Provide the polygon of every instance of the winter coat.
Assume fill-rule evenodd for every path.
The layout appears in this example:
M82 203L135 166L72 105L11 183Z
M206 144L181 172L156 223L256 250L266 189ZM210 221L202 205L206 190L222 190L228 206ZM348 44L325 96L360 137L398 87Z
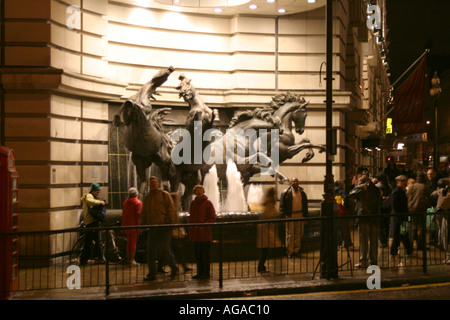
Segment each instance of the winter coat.
M216 219L216 215L214 207L210 200L206 197L208 196L204 195L201 197L197 197L191 202L190 207L190 215L188 219L188 224L209 223L213 223ZM192 227L188 229L189 237L191 241L196 242L205 242L212 241L212 231L211 227L207 226L208 227Z
M407 213L408 211L408 202L405 190L399 187L396 187L393 191L391 196L392 202L392 209L391 213L395 215L396 214ZM398 217L394 216L393 217L393 222L399 223L403 221L407 221L408 217L409 216L403 215Z
M173 224L177 224L177 215L174 204L171 197L169 193L161 189L156 190L151 190L144 200L143 207L141 214L141 220L140 218L141 225L150 225Z
M257 248L272 248L281 247L282 245L280 240L280 236L278 231L279 223L271 222L273 223L263 223L257 225ZM276 207L276 203L272 202L265 204L264 210L260 217L260 219L264 220L277 219L278 211Z
M381 208L382 196L380 190L370 181L365 183L356 185L350 192L348 197L355 200L355 214L360 217L355 221L360 224L361 222L374 225L378 224L379 217L368 218L372 215L379 215L381 212Z
M408 201L408 212L412 212L423 213L425 214L429 206L429 196L430 192L426 184L416 182L407 189L406 193Z
M90 193L86 193L81 197L82 207L84 217L84 221L86 225L88 225L95 222L96 221L89 212L89 208L91 208L95 205L100 205L102 200L97 199Z
M122 208L122 212L121 225L124 226L138 226L140 223L140 216L143 206L142 202L136 197L132 197L126 199L123 204ZM123 231L125 234L130 233L133 231L139 231L136 229L128 229Z
M280 200L280 217L284 218L289 217L289 219L292 215L292 186L291 186L285 190L281 193ZM308 207L308 200L306 194L301 187L299 187L302 197L302 203L303 217L307 217L309 216Z
M371 182L367 182L363 184L359 184L353 188L349 194L349 197L355 199L355 209L356 215L361 216L376 214L380 214L382 196L380 190Z

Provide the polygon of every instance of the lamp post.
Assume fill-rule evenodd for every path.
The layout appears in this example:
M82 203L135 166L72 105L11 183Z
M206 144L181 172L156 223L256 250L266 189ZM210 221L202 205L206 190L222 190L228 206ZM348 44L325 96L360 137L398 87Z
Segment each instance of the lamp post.
M437 71L435 71L432 80L431 78L431 83L432 87L430 90L430 94L434 99L434 138L433 159L434 157L433 163L434 163L433 167L437 170L439 169L439 163L437 147L438 145L438 100L442 90L440 86L440 79L439 79Z
M333 46L332 29L333 17L332 4L333 0L327 0L326 11L326 102L326 173L324 181L324 199L322 203L321 214L326 220L322 220L321 237L321 257L320 261L321 271L321 278L329 279L338 277L337 256L336 229L333 225L336 223L334 207L335 206L334 191L334 177L332 173L332 148L334 135L332 125L332 85L333 77L332 72Z

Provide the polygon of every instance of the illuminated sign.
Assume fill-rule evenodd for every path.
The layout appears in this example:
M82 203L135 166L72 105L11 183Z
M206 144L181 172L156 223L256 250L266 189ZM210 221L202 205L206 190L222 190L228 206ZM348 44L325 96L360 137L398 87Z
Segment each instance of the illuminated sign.
M386 127L386 134L392 134L393 132L392 122L392 118L387 118Z

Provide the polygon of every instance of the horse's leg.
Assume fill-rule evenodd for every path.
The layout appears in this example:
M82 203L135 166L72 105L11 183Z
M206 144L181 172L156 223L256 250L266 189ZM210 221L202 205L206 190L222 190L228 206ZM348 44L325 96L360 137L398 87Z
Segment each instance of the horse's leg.
M142 198L144 195L146 187L147 187L146 170L149 166L146 160L138 156L137 156L132 155L132 160L136 167L136 172L138 176L138 181L140 198Z
M318 145L314 145L308 142L305 143L301 142L300 143L292 146L289 146L287 149L288 154L289 158L291 158L300 152L306 149L318 149L319 151L319 153L321 153L325 151L325 148L322 146Z

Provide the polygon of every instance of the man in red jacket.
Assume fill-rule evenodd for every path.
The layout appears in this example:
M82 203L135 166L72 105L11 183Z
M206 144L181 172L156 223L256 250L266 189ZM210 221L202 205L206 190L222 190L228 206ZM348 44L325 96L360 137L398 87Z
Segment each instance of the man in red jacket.
M197 265L197 273L192 279L210 279L210 249L212 238L212 232L211 227L204 227L200 226L198 227L193 227L189 228L189 238L194 244L195 254ZM189 224L210 223L215 222L216 216L214 206L204 193L204 189L202 185L196 185L193 191L196 197L190 204L190 215L188 221Z

